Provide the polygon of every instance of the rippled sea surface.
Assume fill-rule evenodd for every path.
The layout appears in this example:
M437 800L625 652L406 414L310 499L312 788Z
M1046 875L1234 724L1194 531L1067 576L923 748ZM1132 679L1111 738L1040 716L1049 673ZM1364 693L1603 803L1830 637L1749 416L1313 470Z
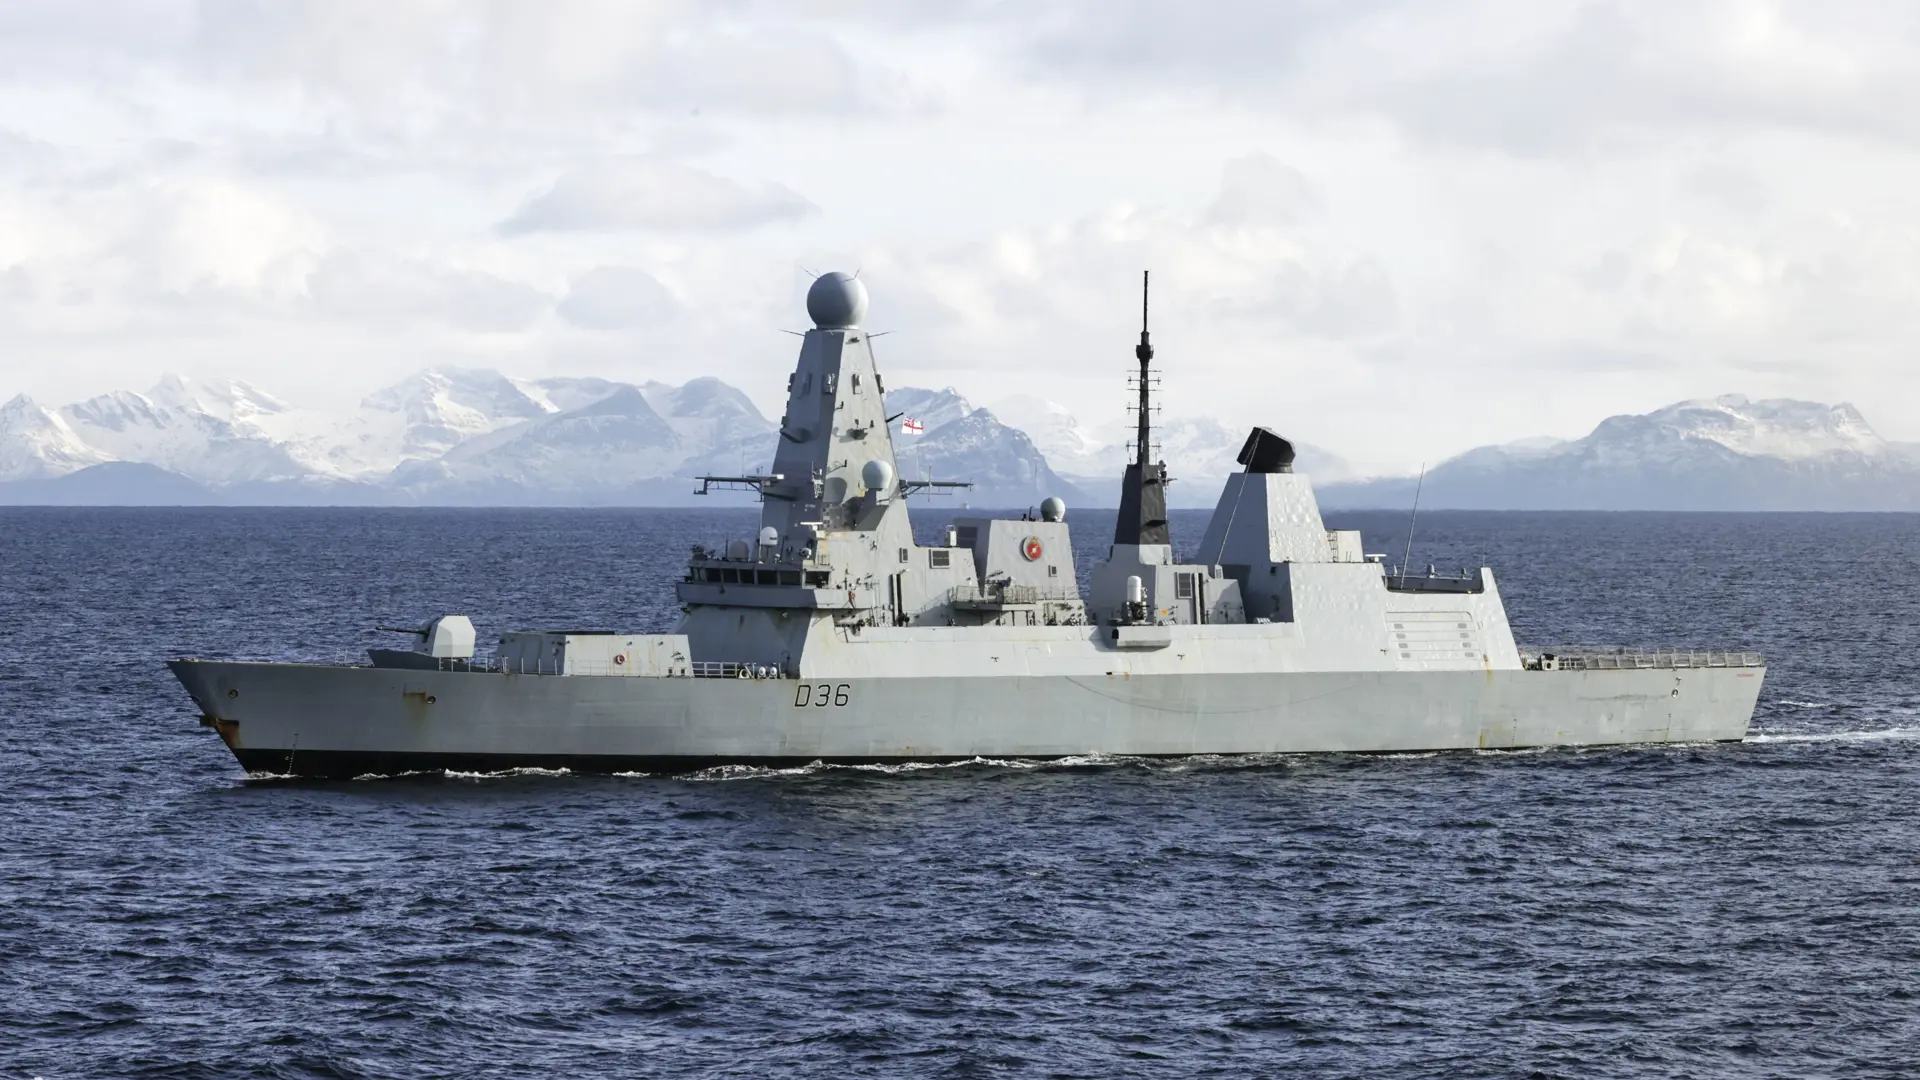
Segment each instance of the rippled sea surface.
M674 615L669 580L691 544L751 533L750 511L25 510L0 510L0 1077L887 1076L1902 1077L1920 1074L1920 548L1913 516L1422 514L1414 563L1494 566L1522 642L1755 647L1773 661L1750 741L1737 745L1389 756L969 764L935 768L720 771L689 778L455 775L320 783L246 778L160 664L175 654L352 660L387 638L368 628L461 610L490 632L544 625L663 629ZM1329 515L1399 557L1404 515ZM1074 515L1083 573L1103 544L1111 515ZM1197 541L1205 514L1180 514L1175 540Z

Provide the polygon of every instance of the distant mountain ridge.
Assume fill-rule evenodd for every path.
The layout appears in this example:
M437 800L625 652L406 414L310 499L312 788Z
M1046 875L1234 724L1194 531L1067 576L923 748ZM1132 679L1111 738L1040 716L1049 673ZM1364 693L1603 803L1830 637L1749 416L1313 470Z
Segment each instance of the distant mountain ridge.
M366 396L355 411L335 415L296 408L241 381L199 383L169 374L147 392L117 391L52 411L21 395L0 408L0 503L234 503L456 505L683 505L694 502L695 476L755 473L768 468L778 430L739 389L713 377L699 377L682 384L560 377L528 380L485 369L431 368ZM1027 437L953 392L908 388L888 396L924 419L925 435L898 435L903 471L972 482L973 489L945 496L958 504L1025 507L1055 493L1077 501L1081 493L1053 470Z
M697 476L750 474L768 467L778 430L741 390L713 377L636 384L594 377L521 378L486 369L431 368L406 377L339 415L299 408L238 380L202 383L169 374L144 393L117 391L51 410L22 395L0 406L0 503L471 505L689 505ZM1920 510L1920 447L1884 440L1852 405L1724 395L1606 419L1581 439L1538 438L1468 450L1415 477L1358 479L1340 457L1300 445L1297 470L1312 476L1327 508L1405 508L1419 485L1423 508ZM886 394L901 473L910 478L973 481L973 489L931 496L950 505L1029 507L1051 494L1083 506L1113 506L1130 448L1124 418L1090 429L1060 404L1019 395L979 408L956 390L902 387ZM1171 418L1156 426L1156 454L1171 467L1170 505L1211 507L1246 433L1205 418ZM910 416L925 432L906 433Z
M906 387L886 393L887 415L900 417L892 425L896 457L904 478L972 481L973 489L932 495L955 505L967 504L999 507L1034 506L1051 494L1080 504L1085 494L1073 483L1054 472L1047 459L1025 432L1002 423L990 409L976 408L950 386L940 391ZM904 427L909 418L923 426L924 434L909 434Z
M1752 400L1740 394L1679 402L1646 414L1614 416L1600 422L1589 435L1573 440L1533 440L1466 451L1429 470L1423 481L1407 477L1328 485L1321 492L1322 505L1339 508L1404 508L1411 504L1417 483L1422 507L1467 509L1734 510L1920 510L1920 447L1883 440L1850 403L1831 405L1787 399Z

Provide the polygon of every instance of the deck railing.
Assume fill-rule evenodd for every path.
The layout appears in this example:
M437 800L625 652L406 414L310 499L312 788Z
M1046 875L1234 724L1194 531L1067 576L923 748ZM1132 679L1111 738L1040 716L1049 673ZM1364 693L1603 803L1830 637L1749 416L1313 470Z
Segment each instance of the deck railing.
M1756 668L1766 666L1761 653L1738 650L1616 650L1563 648L1522 651L1523 666L1533 670L1605 670L1638 669L1740 668Z
M1062 601L1077 599L1077 594L1061 588L1045 588L1033 585L999 582L989 582L981 585L957 585L949 590L949 603L965 606L996 606L1033 604L1043 601Z
M712 661L700 661L689 664L691 677L707 678L775 679L784 677L781 667L774 665Z
M538 675L612 676L633 674L628 664L576 659L569 661L555 658L515 658L510 661L492 654L465 659L436 658L427 670ZM675 666L657 677L776 679L787 677L781 666L740 662L700 661Z

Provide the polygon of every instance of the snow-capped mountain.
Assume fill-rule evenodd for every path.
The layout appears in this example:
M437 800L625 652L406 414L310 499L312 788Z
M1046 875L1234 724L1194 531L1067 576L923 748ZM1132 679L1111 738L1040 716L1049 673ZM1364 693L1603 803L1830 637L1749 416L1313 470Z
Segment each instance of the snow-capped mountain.
M1611 416L1583 438L1572 440L1536 439L1470 450L1431 469L1420 486L1421 506L1439 508L1556 509L1908 509L1920 507L1920 456L1912 446L1888 442L1877 434L1854 407L1781 399L1754 401L1739 395L1679 402L1647 414ZM1416 477L1331 486L1322 496L1329 506L1403 508L1411 503Z
M217 417L252 433L266 433L269 418L293 411L288 404L244 381L227 379L203 382L167 372L145 396L156 405L186 413L197 413Z
M59 414L81 440L115 460L151 464L201 482L221 484L298 479L314 471L260 426L259 419L288 411L284 405L262 395L203 396L183 380L169 376L147 394L119 390L62 408Z
M392 503L685 505L699 476L763 472L775 448L776 428L740 390L707 376L678 385L587 377L520 378L495 371L436 367L367 396L352 412L328 413L292 405L245 383L165 377L145 392L118 391L50 410L21 395L0 407L0 502L131 503ZM1728 395L1605 420L1580 439L1539 438L1471 450L1430 469L1422 486L1422 507L1541 509L1920 509L1920 446L1886 441L1851 406ZM893 431L902 473L909 478L973 480L975 489L945 496L957 505L1024 507L1054 493L1082 506L1114 506L1127 457L1124 416L1104 427L1087 427L1062 405L1033 398L1010 398L994 409L977 409L957 390L904 387L887 394L888 411L920 420L924 435ZM1245 431L1202 418L1175 418L1156 425L1157 450L1177 482L1168 491L1174 506L1211 506L1245 438ZM1344 461L1300 444L1297 468L1317 479L1325 506L1405 508L1417 484L1413 477L1343 483Z
M1123 469L1126 461L1125 448L1117 431L1097 432L1086 427L1065 405L1029 395L1014 395L992 403L989 408L1006 423L1025 432L1054 468L1065 474L1080 476L1102 476Z
M436 459L405 462L395 470L391 483L423 502L614 502L643 482L678 474L688 449L672 426L653 409L637 386L621 386L605 397L574 409L553 413L467 440Z
M59 415L43 408L22 393L0 407L0 482L41 480L64 475L112 460L112 456L84 442Z
M970 414L975 410L968 400L952 387L937 390L909 387L903 387L886 392L885 401L888 414L918 421L928 433ZM900 430L896 422L895 431Z
M1051 466L1101 506L1117 505L1121 478L1132 455L1133 431L1121 417L1099 428L1086 428L1065 405L1028 396L1005 398L992 408L1010 424L1028 433ZM1171 418L1154 425L1155 454L1167 463L1175 482L1168 489L1169 504L1178 507L1212 507L1227 476L1240 468L1237 458L1249 432L1208 418ZM1353 476L1353 469L1341 458L1312 446L1296 443L1298 468L1320 480L1340 480Z
M904 387L886 393L887 414L901 414L892 429L902 476L909 479L971 480L973 488L954 492L951 497L958 503L989 507L1027 507L1053 494L1075 503L1084 502L1085 493L1053 470L1044 455L1025 432L1002 423L991 410L974 408L952 388L938 390ZM901 428L907 417L921 421L926 431L922 435L905 434Z
M489 370L437 368L419 372L366 397L356 411L334 414L298 408L239 381L203 383L168 374L146 393L115 391L52 412L22 397L0 411L0 483L34 483L0 494L0 501L148 501L147 493L163 492L174 502L677 502L691 492L693 474L758 470L770 454L775 429L740 391L714 378L642 386L597 378L522 379Z
M495 371L479 369L436 368L425 370L367 397L362 404L366 412L400 421L383 426L398 437L398 446L385 448L403 460L434 458L473 438L519 422L545 416L560 410L539 389Z
M678 387L656 382L646 383L639 389L656 412L672 428L687 456L678 475L721 474L737 475L761 471L771 458L777 426L766 419L742 391L712 377L698 377Z

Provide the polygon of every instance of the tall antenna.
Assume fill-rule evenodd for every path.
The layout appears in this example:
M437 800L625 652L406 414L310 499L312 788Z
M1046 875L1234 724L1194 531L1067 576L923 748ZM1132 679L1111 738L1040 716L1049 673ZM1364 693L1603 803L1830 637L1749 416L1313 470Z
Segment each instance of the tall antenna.
M1142 300L1142 329L1135 353L1140 365L1138 410L1136 443L1137 447L1136 461L1143 466L1149 462L1150 434L1150 400L1149 369L1154 353L1148 328L1150 271L1143 271Z
M1424 481L1425 463L1423 462L1420 471L1410 515L1408 539L1403 554L1403 560L1400 568L1403 581L1408 575L1408 568L1420 496Z
M1171 543L1166 512L1164 467L1151 462L1151 361L1154 355L1148 325L1150 272L1142 271L1142 328L1135 354L1139 364L1135 460L1127 466L1122 483L1120 511L1116 521L1114 544L1119 545L1162 545Z

